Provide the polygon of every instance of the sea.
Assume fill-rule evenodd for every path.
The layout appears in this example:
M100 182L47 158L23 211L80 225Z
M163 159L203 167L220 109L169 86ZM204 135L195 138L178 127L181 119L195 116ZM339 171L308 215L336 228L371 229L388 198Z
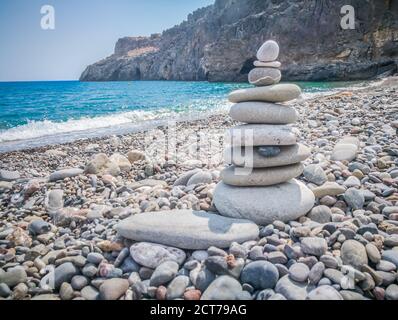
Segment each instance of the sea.
M160 125L170 120L178 121L199 119L207 116L226 112L231 105L227 99L227 94L236 89L249 87L249 84L241 83L180 82L172 81L95 82L63 81L39 82L0 82L0 153L49 145L70 142L84 138L90 138L135 132ZM366 86L365 82L297 82L303 91L303 98L309 98L334 92L347 88Z

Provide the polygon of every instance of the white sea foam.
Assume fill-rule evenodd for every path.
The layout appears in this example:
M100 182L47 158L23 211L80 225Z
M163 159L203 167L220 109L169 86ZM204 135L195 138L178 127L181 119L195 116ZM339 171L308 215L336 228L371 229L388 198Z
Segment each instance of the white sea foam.
M5 130L0 132L0 143L3 142L37 138L52 135L73 132L90 130L100 128L104 128L113 126L117 126L129 123L137 123L143 121L158 119L161 116L171 116L171 112L166 110L148 111L144 111L140 110L95 117L91 118L72 119L62 122L57 122L48 120L40 121L31 121L26 124Z
M189 108L185 110L173 111L169 109L143 110L138 110L101 116L72 119L63 122L59 122L47 120L41 121L30 121L26 124L0 131L0 143L8 143L16 141L30 140L38 139L42 140L47 137L61 136L66 134L70 137L79 138L83 138L87 135L93 136L93 131L104 131L105 128L107 133L114 131L118 133L118 129L127 127L134 124L134 129L141 125L144 127L148 122L159 120L176 119L183 117L196 118L225 111L228 107L224 104L220 104L215 108L206 111L200 110L193 110Z

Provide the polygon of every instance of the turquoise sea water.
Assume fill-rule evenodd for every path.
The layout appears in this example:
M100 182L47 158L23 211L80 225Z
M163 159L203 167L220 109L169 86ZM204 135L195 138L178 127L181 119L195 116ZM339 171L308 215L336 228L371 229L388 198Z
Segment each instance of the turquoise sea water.
M80 138L108 134L124 132L135 130L160 120L183 117L198 117L226 110L230 105L227 100L228 93L235 89L247 87L249 84L194 82L154 81L130 82L106 82L84 83L76 81L61 81L57 82L0 82L0 152L32 146L70 141ZM322 93L357 84L344 82L336 83L327 83L298 83L302 88L305 96Z

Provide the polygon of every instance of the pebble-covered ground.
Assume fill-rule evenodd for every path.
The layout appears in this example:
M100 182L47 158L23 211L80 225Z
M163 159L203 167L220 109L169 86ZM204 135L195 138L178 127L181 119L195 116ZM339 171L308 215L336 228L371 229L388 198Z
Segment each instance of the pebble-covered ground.
M398 300L398 142L396 129L398 117L398 82L391 79L387 83L362 90L348 91L321 98L293 102L300 114L300 121L295 125L301 134L301 142L312 148L312 157L305 162L307 168L300 178L316 195L316 203L307 216L287 223L276 221L272 225L261 226L259 239L241 244L234 243L228 248L210 248L205 251L169 250L169 259L165 262L161 258L165 249L154 244L136 243L117 237L115 227L119 221L141 212L192 208L196 210L217 211L212 204L212 195L222 167L222 133L234 124L227 115L216 115L207 119L177 124L176 145L178 152L162 156L162 141L155 141L159 134L138 133L103 139L84 140L64 145L0 154L0 213L0 299L134 300L143 299L246 299L269 300L292 299L359 299ZM336 142L347 134L359 138L360 147L355 160L342 162L330 160ZM187 128L200 135L188 135Z

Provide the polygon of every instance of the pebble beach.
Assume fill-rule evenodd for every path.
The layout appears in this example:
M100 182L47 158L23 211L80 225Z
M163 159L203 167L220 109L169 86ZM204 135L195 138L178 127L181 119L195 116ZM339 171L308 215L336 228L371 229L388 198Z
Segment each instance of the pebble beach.
M213 200L214 192L225 164L223 160L223 138L225 130L239 123L224 113L193 121L177 122L173 128L162 127L148 131L101 138L80 140L70 143L0 154L0 300L140 300L144 299L173 300L398 300L398 79L388 78L366 88L345 90L331 95L291 101L299 116L297 122L291 125L299 137L299 142L310 150L310 156L303 161L304 172L296 179L314 193L314 205L305 216L286 222L274 221L270 224L234 224L219 215ZM125 228L130 218L141 214L141 222L134 226L135 235L152 241L133 241L128 239ZM145 223L145 212L149 221L153 212L163 212L162 231L153 230ZM210 213L214 226L203 223L200 211ZM177 215L176 209L186 213L200 212L192 219ZM289 205L289 197L279 199L281 207ZM346 148L348 135L355 147ZM173 222L180 219L179 228L173 228ZM224 230L227 238L221 238L219 230Z

